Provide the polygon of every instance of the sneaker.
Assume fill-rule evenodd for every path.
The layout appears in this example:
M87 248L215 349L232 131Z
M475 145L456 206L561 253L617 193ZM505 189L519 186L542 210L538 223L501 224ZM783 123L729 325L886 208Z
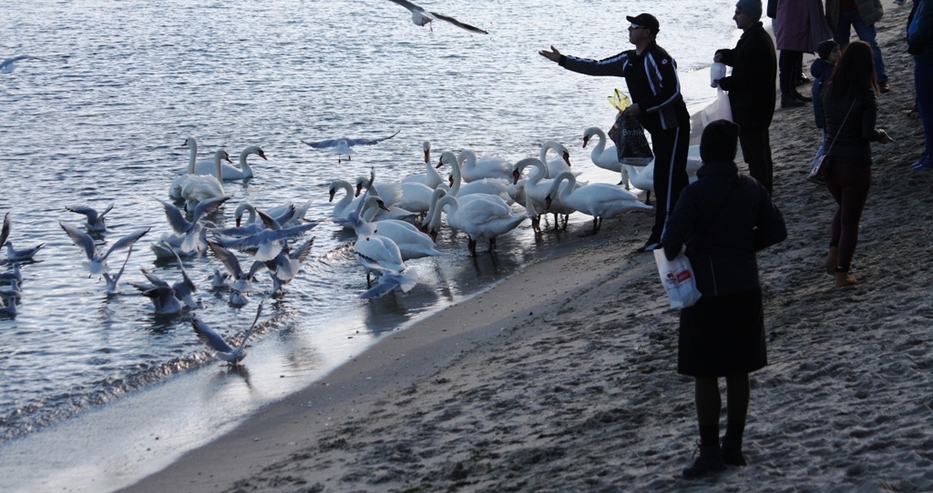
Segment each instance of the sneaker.
M647 243L641 247L636 250L637 253L643 253L655 250L661 248L662 245L657 241L649 239Z
M726 469L721 453L720 446L717 444L711 446L699 447L700 455L691 467L685 468L682 473L684 478L693 478L713 472L720 472Z
M886 80L883 82L879 82L879 89L881 93L886 93L890 92L890 89Z
M929 170L933 169L933 158L928 157L925 159L920 161L912 166L913 171Z

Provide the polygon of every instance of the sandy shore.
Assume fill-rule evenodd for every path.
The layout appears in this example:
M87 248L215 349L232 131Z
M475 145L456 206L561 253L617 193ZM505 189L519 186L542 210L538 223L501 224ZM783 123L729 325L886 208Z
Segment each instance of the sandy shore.
M319 384L266 409L231 434L191 452L170 467L125 490L134 492L513 491L933 491L933 300L929 261L933 256L933 174L910 171L923 147L920 121L907 118L913 101L912 63L902 39L908 7L891 7L878 27L893 91L880 97L879 122L898 142L874 148L873 186L864 215L853 269L860 283L854 289L836 290L822 268L834 204L827 191L804 180L819 137L809 107L777 111L771 133L776 167L774 199L788 221L788 240L760 254L770 366L752 375L752 397L745 449L750 465L699 480L682 480L679 472L691 462L697 437L691 379L676 374L677 311L669 310L651 255L632 253L650 229L651 215L633 213L604 223L604 229L580 247L531 266L487 292L393 334Z

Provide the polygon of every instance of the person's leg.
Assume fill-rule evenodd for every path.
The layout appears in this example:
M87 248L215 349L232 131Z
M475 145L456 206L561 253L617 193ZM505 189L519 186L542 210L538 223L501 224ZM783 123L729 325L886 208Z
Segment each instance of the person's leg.
M859 14L855 11L856 15L852 16L851 23L859 39L868 43L871 47L873 51L873 55L874 67L878 83L885 87L888 79L882 54L876 40L876 30L874 26L866 26Z
M691 467L685 468L682 475L686 478L696 477L709 472L720 471L725 468L721 455L719 441L719 420L721 412L721 400L717 378L711 378L695 377L695 399L700 435L700 455Z
M681 127L673 129L652 133L652 144L655 156L654 172L653 176L656 200L655 206L656 212L655 223L648 241L642 250L654 243L659 243L663 235L664 227L667 219L682 191L689 182L686 172L686 164L689 147L689 125L685 128Z
M744 160L748 164L749 174L759 182L771 195L773 184L773 165L771 157L771 153L768 129L747 129L743 127L740 129L739 138Z
M922 123L925 139L925 148L920 160L914 165L914 169L933 169L933 64L923 62L915 60L914 76L917 105L917 109Z
M725 464L741 466L747 465L742 452L742 442L750 398L750 384L747 372L726 377L727 389L727 430L722 439L722 456Z
M869 165L850 165L851 170L846 173L851 175L842 188L841 212L840 217L839 253L837 267L837 271L848 272L853 258L858 239L860 219L866 202L870 186L871 171Z
M796 75L802 62L802 52L787 50L781 50L779 56L779 84L781 92L781 108L798 107L803 106L804 102L798 96L799 94L796 89Z
M834 33L833 38L842 50L847 46L850 40L850 36L852 24L852 14L855 13L857 17L857 11L839 11L839 19L837 27Z

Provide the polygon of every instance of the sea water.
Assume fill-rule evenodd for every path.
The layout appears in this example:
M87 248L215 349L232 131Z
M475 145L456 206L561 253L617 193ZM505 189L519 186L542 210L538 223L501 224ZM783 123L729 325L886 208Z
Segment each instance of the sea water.
M694 112L716 97L707 74L715 48L735 46L732 0L609 1L422 1L423 6L490 31L478 36L441 21L425 29L412 24L408 11L389 1L246 0L145 2L140 0L0 1L0 58L31 54L12 73L0 74L0 215L9 212L14 224L9 238L17 248L45 243L34 263L23 265L22 301L16 318L0 320L0 476L11 490L45 491L64 486L76 491L105 491L130 482L225 431L263 405L310 384L360 352L383 334L441 307L481 291L567 239L551 234L536 242L528 224L500 239L497 253L469 257L463 236L445 232L437 244L444 257L409 261L420 282L412 292L369 301L357 297L366 287L365 273L349 250L353 237L329 222L328 184L336 178L351 181L374 170L378 182L424 171L420 145L427 139L435 151L469 149L514 160L537 155L544 140L560 141L571 150L573 166L591 179L613 180L593 166L581 144L585 127L611 127L615 112L606 99L625 80L582 76L563 70L536 53L553 45L568 54L602 59L629 47L626 16L650 11L660 19L659 43L677 60L685 100ZM223 147L235 158L248 145L261 145L269 160L251 157L255 178L224 185L233 198L215 220L230 226L233 208L246 201L260 208L313 200L306 217L318 221L312 255L283 293L270 297L271 282L263 272L247 306L230 306L226 293L210 291L209 276L222 265L210 254L184 260L185 269L198 286L198 308L173 317L154 316L151 303L127 282L143 282L140 266L174 283L181 275L177 262L158 260L148 246L170 228L157 198L166 199L170 182L188 163L188 150L181 145L190 136L199 140L201 161ZM96 236L107 245L140 227L152 227L131 254L119 295L106 296L103 281L88 276L81 253L59 226L60 221L80 226L84 217L67 211L66 206L87 205L102 209L113 203L106 234ZM235 372L218 363L196 338L190 322L195 315L229 338L246 330L262 300L264 308L243 369ZM345 137L383 138L398 131L396 137L372 146L360 146L349 161L299 142ZM120 251L109 263L118 269L126 255Z

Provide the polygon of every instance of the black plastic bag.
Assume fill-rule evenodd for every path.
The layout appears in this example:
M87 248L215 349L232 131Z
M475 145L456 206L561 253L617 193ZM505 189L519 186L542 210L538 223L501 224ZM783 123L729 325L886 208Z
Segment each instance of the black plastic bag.
M616 145L618 160L623 163L635 166L646 166L654 157L646 137L644 128L636 117L627 115L621 112L617 116L615 124L609 132L609 136Z

